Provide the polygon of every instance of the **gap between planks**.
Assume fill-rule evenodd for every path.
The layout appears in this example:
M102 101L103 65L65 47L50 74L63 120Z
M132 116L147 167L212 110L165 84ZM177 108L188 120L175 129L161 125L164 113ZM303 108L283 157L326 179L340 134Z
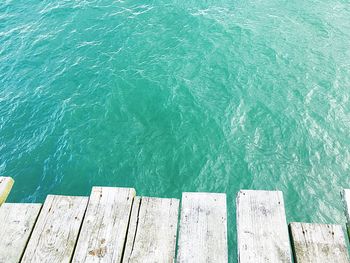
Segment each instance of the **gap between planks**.
M22 255L23 254L28 241L39 213L42 205L40 204L7 203L4 203L0 208L0 235L1 239L0 246L0 263L15 263L19 262Z
M175 199L163 198L139 197L135 197L134 199L125 249L122 263L123 262L148 262L152 263L173 262L175 257L176 240L178 217L179 200Z
M90 197L87 209L75 250L72 262L76 263L81 262L120 262L122 257L129 222L133 199L136 193L134 189L130 188L98 187L93 187Z
M56 263L66 263L70 262L76 243L88 201L88 197L66 196L48 195L45 201L26 248L21 262L30 262L35 263L39 262Z

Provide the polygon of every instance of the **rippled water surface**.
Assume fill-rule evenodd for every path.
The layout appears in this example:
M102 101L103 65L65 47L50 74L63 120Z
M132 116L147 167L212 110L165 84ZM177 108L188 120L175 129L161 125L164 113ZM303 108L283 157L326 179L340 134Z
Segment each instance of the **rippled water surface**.
M284 192L288 220L345 223L339 193L341 188L350 186L350 2L346 0L283 1L203 0L144 1L136 0L113 1L109 0L43 0L5 0L0 2L0 174L15 177L16 183L9 201L42 202L48 193L88 195L92 185L135 187L140 195L180 198L182 191L209 191L228 193L230 261L235 261L235 194L240 189L278 189Z

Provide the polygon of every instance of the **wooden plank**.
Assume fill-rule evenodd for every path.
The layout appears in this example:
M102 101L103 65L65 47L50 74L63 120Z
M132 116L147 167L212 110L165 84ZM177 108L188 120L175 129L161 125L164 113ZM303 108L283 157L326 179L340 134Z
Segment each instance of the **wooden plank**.
M178 253L177 262L183 263L187 262L202 263L207 262L228 263L227 234L227 219L226 194L214 193L183 193L182 198L181 215L178 248Z
M5 202L11 190L14 183L14 180L10 177L0 177L0 206Z
M291 223L290 226L292 238L293 249L296 263L302 263L306 262L311 263L327 263L331 262L344 263L349 263L348 252L343 231L341 225L312 224L307 223Z
M280 263L291 262L291 256L289 238L288 227L286 221L283 196L282 192L278 191L265 191L243 190L238 193L237 198L237 220L238 242L238 255L240 263L278 262Z
M22 259L22 262L45 263L43 262L54 263L59 263L70 262L77 239L87 205L88 198L86 197L60 196L54 195L48 195L42 209Z
M132 210L130 218L130 220L128 228L128 234L124 251L124 258L123 262L128 262L134 246L135 236L137 231L139 216L141 197L137 196L136 196L133 201Z
M73 259L73 262L121 262L122 254L126 239L127 231L132 205L133 199L136 193L134 189L130 188L95 187L94 187L93 186L88 206L76 248Z
M1 206L0 211L0 235L1 239L0 246L0 263L15 263L19 262L22 255L26 246L28 240L33 228L41 208L41 204L18 204L6 203Z
M344 202L345 210L345 214L347 218L347 228L349 239L350 237L350 189L344 189L342 193L342 197Z
M134 201L127 238L127 241L123 258L123 262L150 262L154 263L159 262L174 262L175 253L177 226L178 216L179 200L175 199L140 197L136 197Z

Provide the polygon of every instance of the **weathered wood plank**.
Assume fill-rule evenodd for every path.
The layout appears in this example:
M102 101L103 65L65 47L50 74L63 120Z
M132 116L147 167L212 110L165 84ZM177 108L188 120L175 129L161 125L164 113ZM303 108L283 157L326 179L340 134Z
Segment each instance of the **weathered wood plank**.
M137 231L139 216L141 197L137 196L135 196L133 201L132 210L129 223L128 230L128 234L124 251L124 258L123 262L128 262L134 246L135 236Z
M0 246L0 263L15 263L19 262L21 257L23 253L32 230L41 208L41 204L22 204L4 203L0 208L0 235L1 239Z
M123 262L144 263L150 262L157 263L173 262L175 255L176 237L178 216L179 200L175 199L156 198L144 197L137 197L134 201L131 219L130 222L125 251L123 258Z
M178 253L177 262L185 263L199 263L203 262L228 263L227 236L227 219L226 194L212 193L183 193L182 198L181 215L178 248Z
M11 190L14 183L14 180L10 177L0 177L0 206L5 202Z
M132 206L133 199L136 193L134 189L130 188L95 187L93 186L86 213L73 258L73 262L121 262L124 245L126 241L127 230Z
M22 259L22 262L45 263L43 262L54 263L61 263L70 262L77 239L87 205L88 197L59 196L53 195L48 195L44 204L33 231Z
M261 262L280 263L291 262L291 253L290 248L288 228L286 220L283 196L281 191L265 191L243 190L237 194L237 220L238 242L238 255L240 263L257 263Z
M291 223L290 225L293 249L296 263L327 263L331 262L344 263L349 263L348 252L343 231L341 225L312 224L307 223Z
M345 214L347 218L347 229L349 238L350 240L350 189L344 189L342 193L342 197L344 202L345 210Z

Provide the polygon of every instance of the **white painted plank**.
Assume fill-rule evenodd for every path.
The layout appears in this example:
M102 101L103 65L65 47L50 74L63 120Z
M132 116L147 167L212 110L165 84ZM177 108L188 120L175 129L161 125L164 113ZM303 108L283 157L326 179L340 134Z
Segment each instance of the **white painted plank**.
M39 216L29 241L23 257L22 262L45 263L61 263L70 262L77 239L87 205L88 197L59 196L55 195L48 195Z
M307 223L291 223L290 226L293 244L295 260L296 263L328 263L332 262L343 263L349 263L348 251L346 245L343 231L341 225L312 224Z
M0 206L5 202L11 190L14 183L14 180L10 177L0 177Z
M183 193L182 196L181 215L178 248L178 253L177 262L186 263L203 263L207 262L224 263L228 263L227 236L227 219L226 194L214 193Z
M135 190L131 188L94 187L93 186L86 213L73 258L73 262L120 262L122 257L123 249L126 239L127 231L132 205L133 199L135 195Z
M144 263L165 263L174 261L175 253L176 237L178 216L179 200L175 199L141 197L140 199L135 198L130 225L127 237L127 242L123 259L123 262Z
M350 189L344 189L342 193L343 200L344 202L345 210L345 214L347 218L347 228L349 237L350 239Z
M19 262L22 255L41 208L41 204L22 204L4 203L0 208L0 235L1 239L0 246L0 263L15 263Z
M280 263L291 262L291 255L288 228L285 213L283 195L281 191L265 191L243 190L238 193L237 200L237 220L238 242L238 255L240 263L261 263L265 262L276 263Z

